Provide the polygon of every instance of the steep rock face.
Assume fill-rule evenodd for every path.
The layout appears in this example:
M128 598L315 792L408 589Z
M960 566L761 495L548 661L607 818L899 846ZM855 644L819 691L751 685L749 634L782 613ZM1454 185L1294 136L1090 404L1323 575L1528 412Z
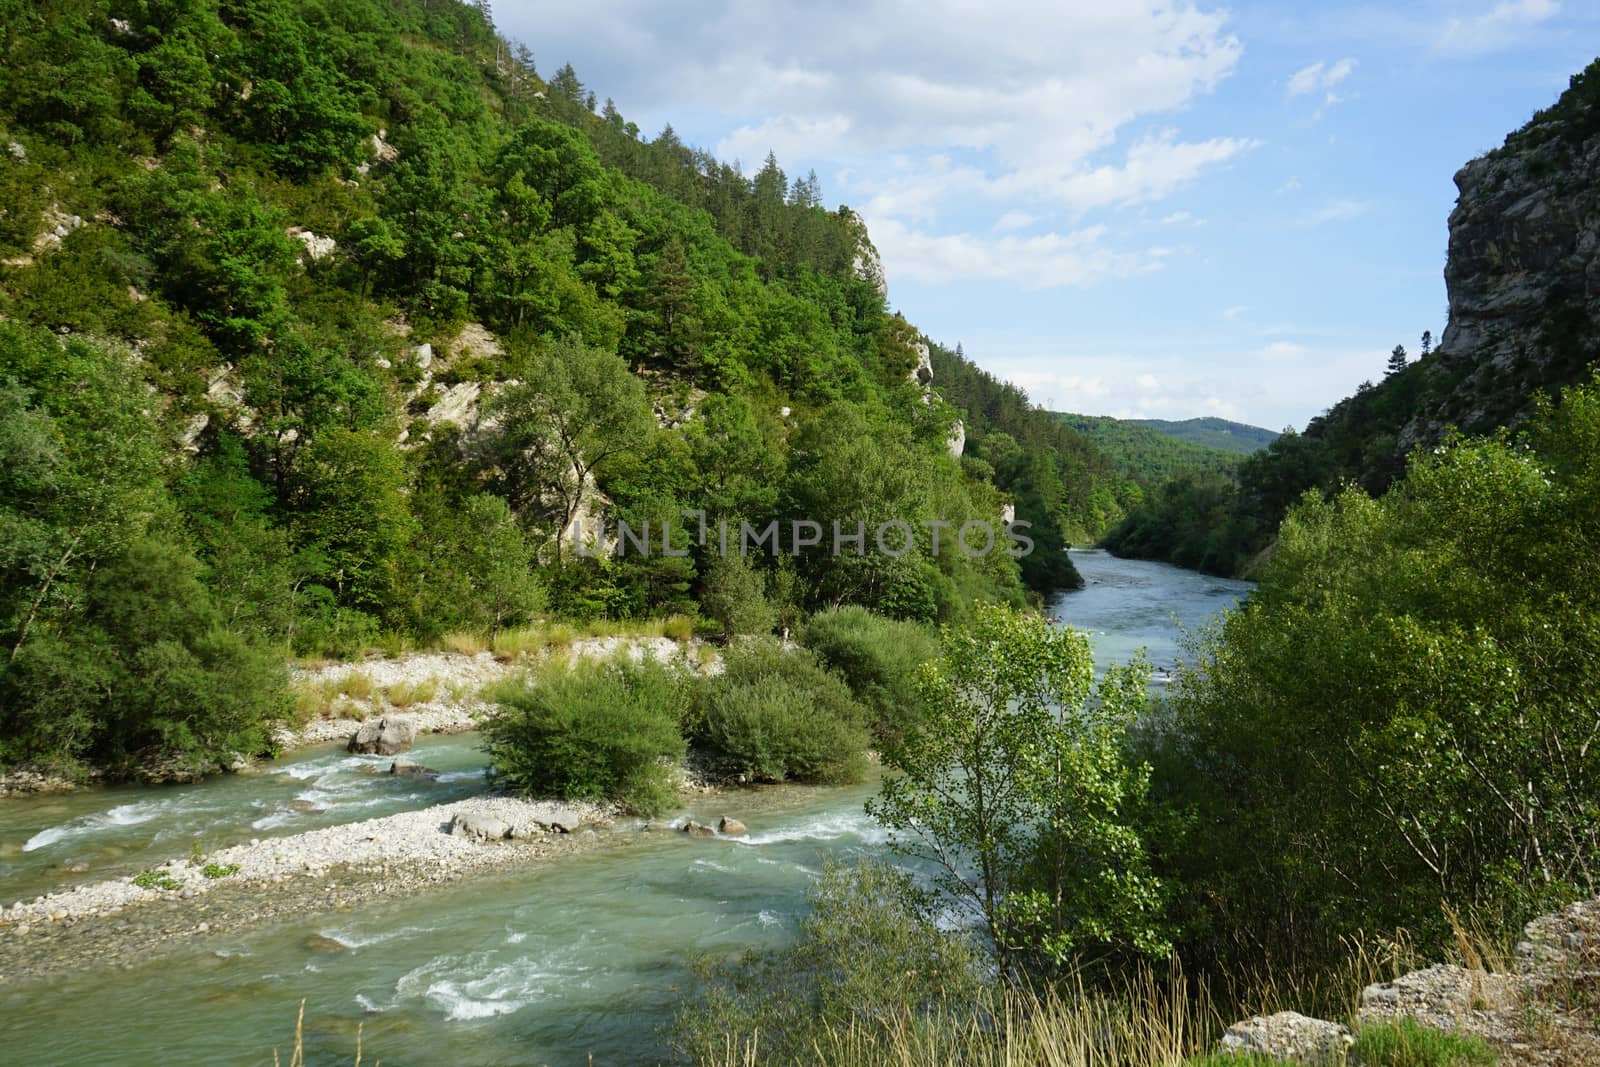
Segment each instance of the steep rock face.
M871 240L864 221L852 212L847 214L845 222L851 237L852 253L852 271L857 278L873 286L880 298L887 299L887 284L881 257ZM849 209L841 209L842 214Z
M1449 298L1449 319L1437 353L1420 367L1424 381L1418 405L1399 436L1399 451L1436 440L1451 423L1472 433L1518 422L1527 413L1532 393L1541 388L1552 391L1588 376L1587 366L1600 356L1600 110L1600 64L1576 76L1560 101L1507 138L1505 145L1467 164L1454 176L1460 198L1449 220L1449 248L1445 276Z

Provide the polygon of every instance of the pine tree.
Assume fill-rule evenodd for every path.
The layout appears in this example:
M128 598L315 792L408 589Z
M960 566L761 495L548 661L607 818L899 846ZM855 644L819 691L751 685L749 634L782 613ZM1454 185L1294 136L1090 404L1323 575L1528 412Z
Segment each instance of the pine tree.
M550 83L550 87L554 93L571 102L581 106L585 98L585 89L571 64L567 63L560 68Z
M1402 345L1396 345L1392 351L1388 360L1386 376L1391 376L1404 370L1408 363L1406 351Z
M1420 343L1420 358L1427 358L1430 354L1432 350L1433 340L1431 330L1425 330L1421 336Z
M684 366L694 363L693 335L695 331L693 312L694 283L681 240L675 235L668 240L656 262L652 278L652 302L658 315L659 342L662 355L675 365Z

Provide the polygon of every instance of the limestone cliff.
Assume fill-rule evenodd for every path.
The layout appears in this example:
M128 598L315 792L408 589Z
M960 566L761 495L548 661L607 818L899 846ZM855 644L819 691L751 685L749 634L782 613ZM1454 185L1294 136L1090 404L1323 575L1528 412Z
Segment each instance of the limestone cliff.
M1449 219L1449 248L1445 271L1450 315L1438 350L1416 368L1418 402L1396 441L1400 450L1436 440L1448 424L1475 433L1518 422L1527 412L1535 390L1552 391L1589 376L1589 367L1600 354L1600 59L1575 78L1557 103L1538 114L1497 149L1467 164L1454 176L1460 197Z

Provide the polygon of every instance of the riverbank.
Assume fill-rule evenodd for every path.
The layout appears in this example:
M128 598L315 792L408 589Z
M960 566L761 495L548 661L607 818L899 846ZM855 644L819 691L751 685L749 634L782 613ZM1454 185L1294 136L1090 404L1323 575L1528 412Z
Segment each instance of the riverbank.
M582 638L541 646L520 654L436 651L408 653L395 657L290 665L290 687L296 699L298 721L282 723L274 730L273 741L284 752L332 742L346 742L365 722L391 713L408 717L419 734L454 734L475 730L494 707L486 698L492 685L543 663L562 662L571 667L620 655L682 665L708 676L720 672L723 663L717 647L696 637L682 642L663 636L607 636ZM81 782L32 767L0 773L0 800L66 792L104 780L103 772L91 768ZM170 762L144 768L133 780L151 785L199 781L207 772ZM271 762L242 755L209 773L247 773Z
M392 713L412 717L418 733L456 733L474 730L493 707L485 697L495 684L541 663L560 662L571 668L584 661L599 661L618 656L682 665L701 673L714 674L721 670L721 654L712 646L696 638L681 642L665 637L610 636L578 639L514 657L490 653L426 652L392 658L292 667L290 683L303 702L303 709L322 701L320 713L299 724L282 726L274 738L284 750L348 739L365 720Z
M229 933L282 916L351 908L365 900L414 894L490 869L551 861L616 839L610 831L617 811L605 806L484 796L278 838L258 839L204 856L199 864L175 858L136 876L100 881L0 908L0 984L62 971L145 959L160 944ZM492 841L450 832L457 818L499 823L510 836Z

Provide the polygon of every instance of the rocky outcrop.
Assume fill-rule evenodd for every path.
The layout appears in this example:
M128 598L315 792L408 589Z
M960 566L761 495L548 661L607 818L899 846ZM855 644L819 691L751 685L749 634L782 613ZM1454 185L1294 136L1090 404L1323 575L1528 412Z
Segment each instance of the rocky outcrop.
M1599 61L1577 77L1560 100L1506 140L1504 146L1468 163L1454 175L1460 198L1449 219L1449 246L1445 274L1450 314L1437 351L1423 362L1421 403L1398 437L1398 451L1438 440L1450 424L1472 433L1515 424L1529 412L1533 392L1543 387L1552 391L1587 377L1587 365L1600 355L1600 89Z
M63 211L60 206L52 204L43 214L44 229L33 239L32 250L36 255L58 248L66 237L84 225L84 219L80 216Z
M304 247L306 257L314 263L330 257L337 248L336 240L329 236L322 236L297 226L288 228L286 232L288 236L300 242Z
M409 750L415 741L416 733L416 722L411 716L387 715L380 718L363 722L349 740L347 750L352 753L394 755Z
M912 379L925 388L931 386L934 375L929 346L923 341L918 339L913 346L917 356L917 362L911 373Z
M1528 923L1511 969L1497 972L1451 964L1437 964L1364 989L1355 1019L1356 1027L1410 1020L1429 1028L1477 1036L1496 1048L1504 1065L1600 1064L1600 1023L1594 1005L1600 1002L1600 900L1590 900ZM1315 1065L1343 1064L1351 1032L1342 1025L1288 1013L1253 1018L1230 1028L1218 1047L1224 1053L1256 1053L1292 1063Z
M881 299L887 300L887 284L881 257L871 240L865 222L859 216L841 207L840 213L851 240L852 272L856 278L872 286Z
M954 422L947 437L946 443L947 451L952 458L959 460L964 453L966 435L964 421L958 418Z

